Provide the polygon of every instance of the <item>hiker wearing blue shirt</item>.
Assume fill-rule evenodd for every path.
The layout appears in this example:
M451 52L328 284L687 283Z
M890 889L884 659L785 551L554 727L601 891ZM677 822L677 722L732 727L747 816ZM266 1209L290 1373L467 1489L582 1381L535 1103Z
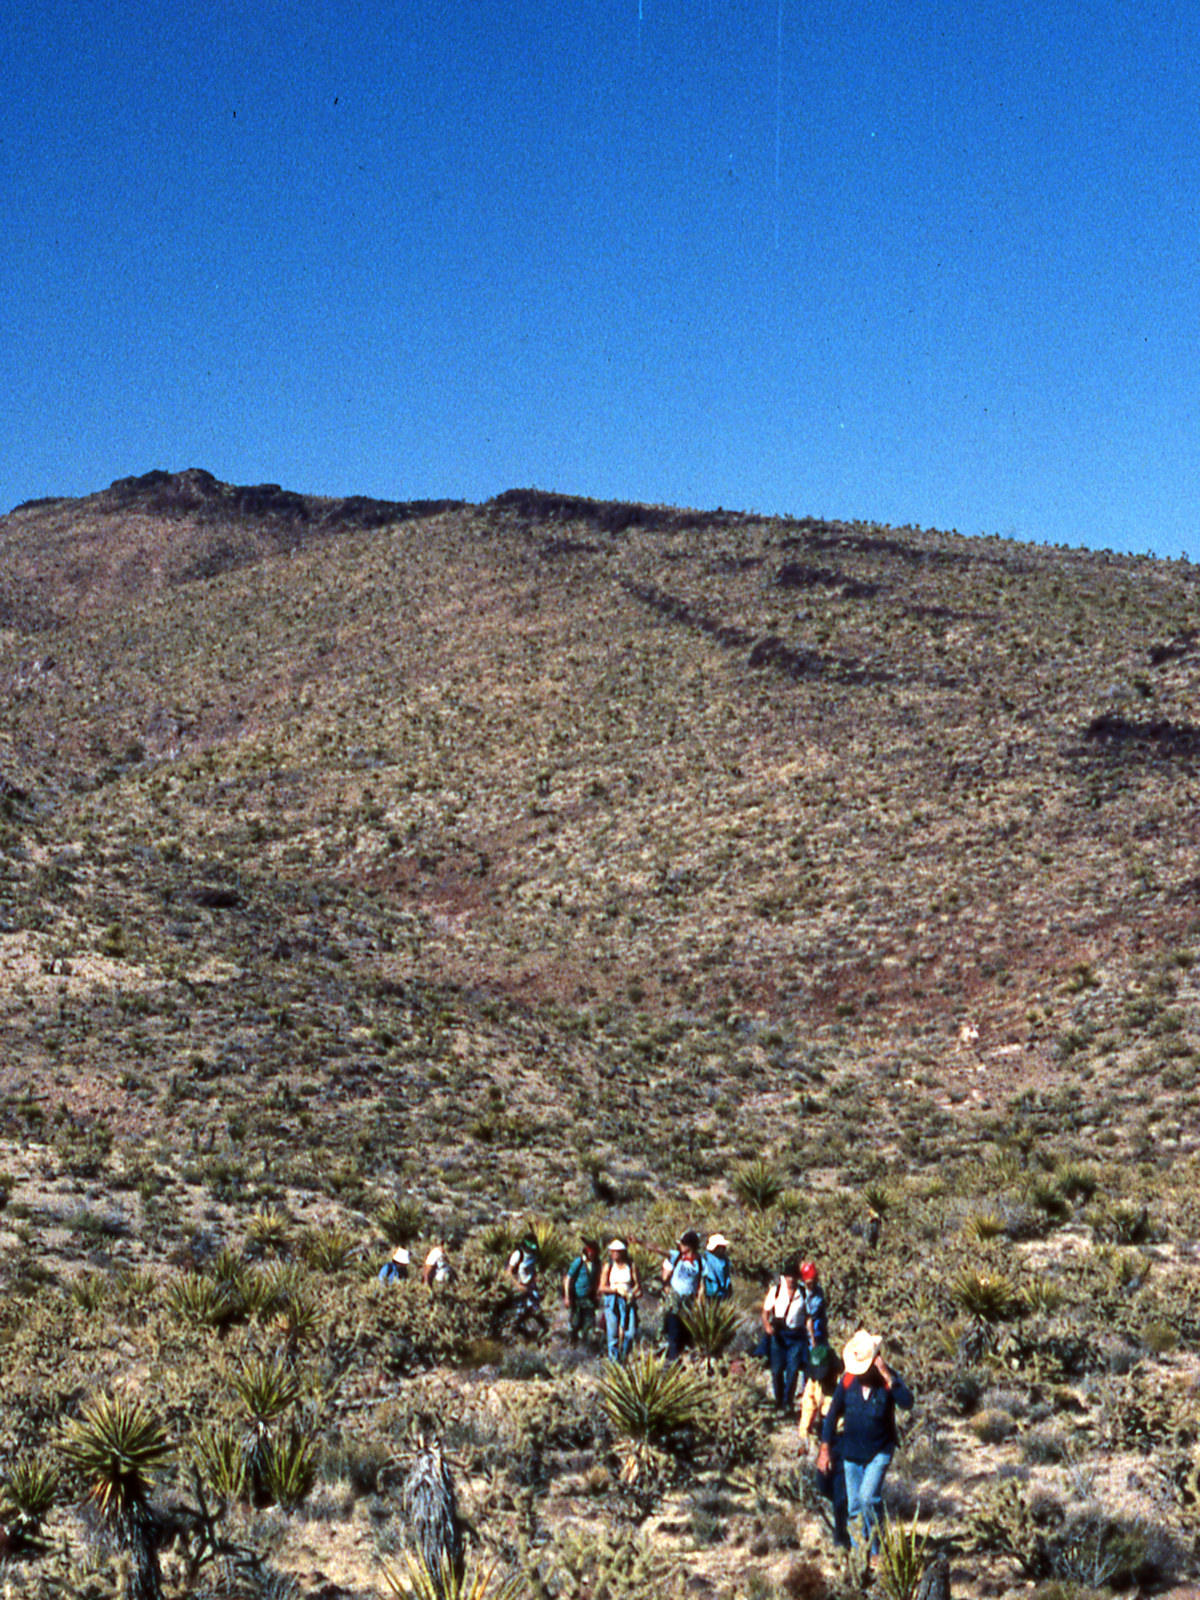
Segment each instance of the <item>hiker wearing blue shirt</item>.
M680 1236L678 1249L667 1256L662 1265L662 1281L665 1289L663 1326L667 1344L666 1357L668 1362L675 1362L692 1341L682 1318L702 1297L703 1281L699 1234L690 1228Z
M705 1300L727 1300L732 1297L733 1289L728 1254L728 1240L718 1232L708 1238L702 1258L703 1293Z
M860 1328L842 1352L845 1372L836 1388L823 1424L817 1464L818 1474L830 1474L838 1461L844 1479L850 1542L868 1541L870 1555L878 1553L883 1481L898 1443L895 1409L911 1410L914 1397L905 1382L883 1361L880 1337Z
M807 1341L810 1348L828 1343L828 1315L825 1293L819 1282L817 1266L811 1261L804 1261L800 1267L800 1277L804 1293Z
M569 1341L574 1344L581 1336L586 1339L594 1331L598 1300L597 1291L600 1274L599 1246L597 1240L588 1238L582 1241L580 1254L569 1265L563 1279L564 1303L569 1313Z
M404 1246L396 1246L390 1259L381 1269L378 1275L378 1281L386 1285L391 1285L405 1280L409 1277L410 1253Z

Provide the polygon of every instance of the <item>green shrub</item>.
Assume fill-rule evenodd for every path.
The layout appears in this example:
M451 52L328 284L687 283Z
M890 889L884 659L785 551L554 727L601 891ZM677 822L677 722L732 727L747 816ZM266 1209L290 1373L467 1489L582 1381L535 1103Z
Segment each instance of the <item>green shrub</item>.
M992 1445L1000 1443L1014 1435L1016 1431L1016 1423L1012 1415L1003 1409L992 1408L978 1412L970 1421L970 1430L981 1443Z

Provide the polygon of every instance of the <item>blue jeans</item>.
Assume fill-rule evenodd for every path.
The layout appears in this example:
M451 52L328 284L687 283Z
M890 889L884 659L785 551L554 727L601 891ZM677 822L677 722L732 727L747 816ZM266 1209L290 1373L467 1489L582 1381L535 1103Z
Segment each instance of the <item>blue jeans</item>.
M844 1460L843 1467L846 1491L846 1512L851 1540L857 1545L864 1538L868 1540L871 1554L878 1553L879 1529L883 1481L892 1457L890 1450L878 1454L865 1464ZM858 1526L859 1516L862 1520L861 1533Z
M607 1348L609 1359L616 1361L627 1355L637 1335L638 1325L636 1303L632 1300L616 1294L605 1294L604 1299L604 1312L607 1340Z
M692 1338L684 1324L681 1313L674 1311L666 1311L663 1320L663 1330L666 1340L666 1359L668 1363L678 1360L684 1350L691 1347Z
M798 1375L808 1353L807 1335L803 1330L785 1329L772 1332L770 1343L770 1359L775 1406L780 1409L790 1407L793 1402Z

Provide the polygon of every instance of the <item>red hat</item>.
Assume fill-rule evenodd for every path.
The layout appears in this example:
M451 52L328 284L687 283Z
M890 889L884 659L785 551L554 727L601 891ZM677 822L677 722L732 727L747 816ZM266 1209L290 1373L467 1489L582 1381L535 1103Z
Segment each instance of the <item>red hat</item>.
M816 1281L818 1275L817 1268L813 1262L806 1261L801 1264L800 1273L801 1280L806 1283L811 1283Z

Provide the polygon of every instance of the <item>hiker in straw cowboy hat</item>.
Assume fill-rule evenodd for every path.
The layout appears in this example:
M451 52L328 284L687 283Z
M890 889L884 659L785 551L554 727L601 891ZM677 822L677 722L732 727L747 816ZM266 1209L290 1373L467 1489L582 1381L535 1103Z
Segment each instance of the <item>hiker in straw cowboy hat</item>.
M833 1470L835 1448L844 1474L849 1541L867 1541L870 1554L877 1553L882 1485L898 1441L895 1411L912 1409L913 1395L905 1383L883 1360L881 1337L860 1328L843 1350L844 1376L838 1384L825 1417L817 1463L818 1473L827 1474ZM839 1542L848 1542L845 1532L838 1529ZM861 1534L856 1525L861 1518Z

